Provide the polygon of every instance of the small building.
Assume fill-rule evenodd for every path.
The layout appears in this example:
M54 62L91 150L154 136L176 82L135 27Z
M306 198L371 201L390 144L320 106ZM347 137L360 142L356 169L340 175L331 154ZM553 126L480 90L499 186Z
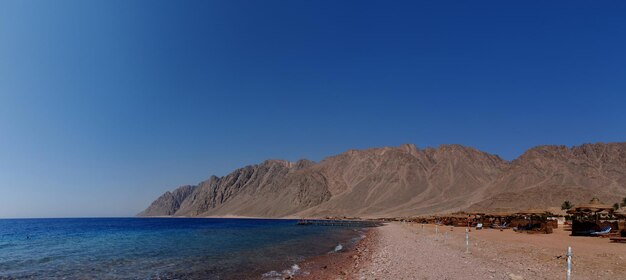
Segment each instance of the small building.
M555 216L555 215L546 210L534 209L522 211L516 213L511 221L511 226L516 228L514 229L519 232L536 233L552 233L554 229L558 227L558 224L556 220L548 219L551 217Z

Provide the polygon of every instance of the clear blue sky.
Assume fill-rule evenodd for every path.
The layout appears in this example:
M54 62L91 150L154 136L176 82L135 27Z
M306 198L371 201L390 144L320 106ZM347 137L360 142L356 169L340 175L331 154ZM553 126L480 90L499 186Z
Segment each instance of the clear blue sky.
M318 160L349 149L414 143L420 147L459 142L512 160L530 147L541 144L575 145L587 142L626 141L626 2L622 1L162 1L41 1L0 1L0 217L133 216L163 192L182 184L194 184L214 174L223 175L236 168L269 158Z

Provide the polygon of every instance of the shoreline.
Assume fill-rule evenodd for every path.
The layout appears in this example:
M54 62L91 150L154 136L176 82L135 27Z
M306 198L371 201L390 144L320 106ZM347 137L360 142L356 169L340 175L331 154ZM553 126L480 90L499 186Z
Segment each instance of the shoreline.
M115 218L176 218L184 218L212 219L248 219L271 220L299 220L303 219L308 220L328 220L351 221L377 222L376 219L363 218L353 219L328 219L325 217L310 217L304 218L295 216L277 217L261 217L249 216L227 215L222 216L142 216L120 217L112 217Z
M175 219L179 218L198 219L248 219L271 220L297 220L300 218L282 217L261 217L243 216L228 215L224 216L141 216L127 217L130 218L144 218L148 219L153 218L171 218Z
M304 261L300 266L301 273L285 279L325 280L328 279L355 279L361 269L368 265L371 258L372 249L378 244L378 227L374 227L365 229L364 237L359 240L349 249L314 257Z
M361 240L350 250L336 256L322 256L308 260L301 266L309 275L296 275L293 279L507 279L511 280L532 279L559 279L564 278L566 271L565 253L568 246L573 247L572 274L575 279L616 279L626 274L626 244L611 243L606 238L592 237L571 237L569 232L558 227L553 234L534 234L520 233L509 230L500 231L491 229L471 230L468 253L465 246L465 228L424 224L391 222L368 230L366 237Z

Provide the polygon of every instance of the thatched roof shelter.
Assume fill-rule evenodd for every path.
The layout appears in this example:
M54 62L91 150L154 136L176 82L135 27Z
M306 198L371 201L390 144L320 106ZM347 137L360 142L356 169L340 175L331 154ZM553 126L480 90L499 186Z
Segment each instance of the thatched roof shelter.
M491 213L488 213L484 216L489 217L507 217L512 216L516 213L512 212L495 212Z
M546 210L534 209L527 209L529 210L520 211L515 214L520 215L528 215L545 216L551 216L554 214Z
M580 205L574 208L576 212L593 212L593 213L605 211L610 213L614 211L613 206L611 205L601 203L599 199L594 197L589 203Z
M604 204L600 202L598 198L593 198L589 203L576 206L573 211L567 211L567 213L573 214L572 229L572 235L577 236L587 236L592 235L591 233L599 231L603 226L602 220L611 219L612 215L611 215L614 211L612 205Z

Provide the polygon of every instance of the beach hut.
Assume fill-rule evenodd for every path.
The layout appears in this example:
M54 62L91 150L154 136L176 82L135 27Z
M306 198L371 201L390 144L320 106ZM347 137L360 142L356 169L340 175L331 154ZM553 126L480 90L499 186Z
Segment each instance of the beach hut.
M448 225L458 227L473 227L479 224L484 224L484 220L485 212L466 212L460 211L462 212L457 212L450 214L442 216L442 218L445 222L445 225Z
M468 215L468 219L467 223L468 227L472 227L481 228L486 224L490 225L489 221L485 219L485 213L483 212L468 212L467 215Z
M511 222L511 226L514 227L516 231L520 232L535 233L552 233L554 228L558 226L557 220L549 220L548 218L555 215L546 210L538 209L527 209L529 210L520 211L515 214L515 218Z
M457 227L467 227L470 216L466 213L452 213L454 214L447 215L446 218L446 225Z
M548 217L548 221L552 223L553 227L555 229L565 224L566 219L565 216L567 215L566 210L564 210L559 207L549 207L545 210L549 213Z
M567 212L573 215L572 226L572 236L599 236L608 234L612 232L617 232L617 222L611 222L609 221L613 215L614 210L612 205L604 204L597 198L593 198L589 203L580 205Z
M510 223L513 217L514 217L514 213L509 211L500 211L498 212L486 213L484 217L489 221L489 227L491 228L498 229L502 230L510 227Z

